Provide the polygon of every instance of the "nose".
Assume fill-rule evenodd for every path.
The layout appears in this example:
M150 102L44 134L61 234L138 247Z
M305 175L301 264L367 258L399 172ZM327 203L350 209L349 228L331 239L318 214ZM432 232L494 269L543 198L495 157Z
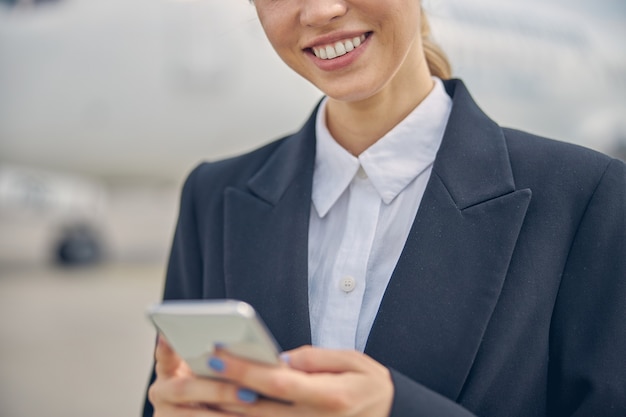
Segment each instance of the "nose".
M348 7L345 0L302 0L302 5L300 15L300 21L302 25L307 26L317 27L325 25L331 21L346 14Z

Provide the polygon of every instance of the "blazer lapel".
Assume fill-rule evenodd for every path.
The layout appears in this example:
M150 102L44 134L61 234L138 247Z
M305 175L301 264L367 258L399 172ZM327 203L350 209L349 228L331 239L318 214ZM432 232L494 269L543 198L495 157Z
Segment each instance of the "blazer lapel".
M453 99L453 108L442 144L436 159L431 177L404 249L385 293L365 351L386 365L398 369L411 378L450 398L457 398L468 374L501 290L515 245L531 196L530 190L516 191L502 130L480 111L461 82L447 82L446 86Z
M311 201L311 193L315 148L315 111L301 131L281 142L262 167L243 189L228 187L225 192L224 222L225 274L227 297L244 300L254 306L273 333L284 350L311 343L308 303L307 266L308 258L308 229Z

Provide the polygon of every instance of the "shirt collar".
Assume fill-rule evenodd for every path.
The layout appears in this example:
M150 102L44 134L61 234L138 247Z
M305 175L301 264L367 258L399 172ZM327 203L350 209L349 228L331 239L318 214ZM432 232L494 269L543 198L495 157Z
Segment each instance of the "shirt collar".
M381 138L357 157L351 154L337 143L328 130L325 119L326 97L322 102L317 114L316 125L316 153L313 180L312 200L319 216L324 217L349 185L361 166L385 204L390 204L402 190L433 163L440 145L451 109L452 103L440 79L434 77L435 87L424 100L404 119Z

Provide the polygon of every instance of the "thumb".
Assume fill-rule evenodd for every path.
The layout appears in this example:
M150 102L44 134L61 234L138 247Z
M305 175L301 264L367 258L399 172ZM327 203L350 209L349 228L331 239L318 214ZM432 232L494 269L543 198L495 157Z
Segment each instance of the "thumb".
M155 357L156 363L155 368L156 374L163 377L166 376L173 376L179 368L181 366L182 360L175 352L164 337L163 335L159 334L155 351Z

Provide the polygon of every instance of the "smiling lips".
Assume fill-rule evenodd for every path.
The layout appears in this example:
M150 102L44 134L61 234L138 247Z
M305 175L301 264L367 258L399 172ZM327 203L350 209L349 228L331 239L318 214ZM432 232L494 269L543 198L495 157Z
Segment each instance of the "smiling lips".
M361 35L361 36L343 40L334 43L334 44L316 47L312 47L311 49L317 58L328 60L333 59L337 57L342 56L352 51L360 46L364 42L366 38L365 34Z

